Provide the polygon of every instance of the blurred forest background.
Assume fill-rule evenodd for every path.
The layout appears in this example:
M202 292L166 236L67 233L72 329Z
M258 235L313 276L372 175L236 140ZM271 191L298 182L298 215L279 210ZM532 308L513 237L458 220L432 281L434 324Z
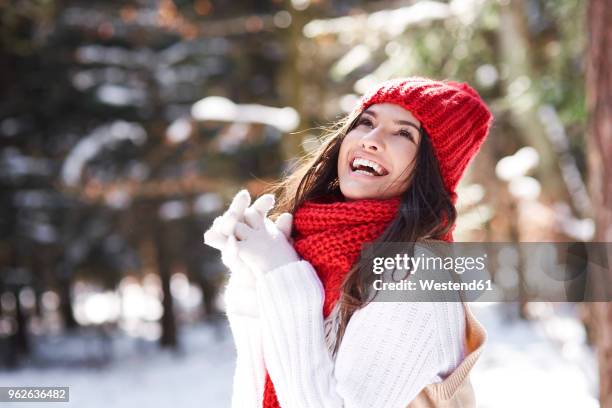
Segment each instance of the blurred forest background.
M612 241L612 155L611 4L606 0L453 0L449 1L267 0L248 1L186 0L79 1L75 0L0 0L0 385L70 385L72 399L92 407L146 401L152 408L181 400L180 406L229 406L233 349L223 314L221 293L227 274L216 251L202 244L202 234L240 188L246 187L254 196L291 170L295 160L318 144L322 127L346 113L369 85L392 77L420 75L466 81L477 88L496 116L492 132L459 189L457 241ZM481 407L522 406L612 407L612 312L609 304L555 305L525 303L499 306L491 316L491 353L508 352L508 366L525 352L525 361L544 371L530 377L527 366L504 371L504 360L485 359L474 382L478 396L493 388L481 401ZM500 391L521 378L545 396L542 403L524 388ZM550 380L551 391L542 392L542 383L564 358L566 363ZM555 405L550 394L566 389ZM542 354L557 362L541 364ZM537 347L526 347L529 338Z

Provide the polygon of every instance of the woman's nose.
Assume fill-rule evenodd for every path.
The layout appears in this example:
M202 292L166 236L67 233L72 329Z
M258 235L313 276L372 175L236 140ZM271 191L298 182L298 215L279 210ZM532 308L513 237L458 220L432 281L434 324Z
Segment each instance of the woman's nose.
M366 150L378 151L382 150L383 146L379 129L376 129L370 132L361 139L361 144L363 149Z

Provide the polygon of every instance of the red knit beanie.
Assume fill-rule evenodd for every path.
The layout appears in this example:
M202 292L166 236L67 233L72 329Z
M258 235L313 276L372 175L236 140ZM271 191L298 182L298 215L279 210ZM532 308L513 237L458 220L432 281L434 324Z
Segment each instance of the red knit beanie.
M457 196L455 190L464 171L483 143L492 124L493 116L476 91L467 84L446 80L440 81L422 77L408 77L388 80L373 87L364 94L352 112L361 112L371 105L381 103L393 103L401 106L410 111L421 124L430 137L446 189L451 196L452 202L456 204Z

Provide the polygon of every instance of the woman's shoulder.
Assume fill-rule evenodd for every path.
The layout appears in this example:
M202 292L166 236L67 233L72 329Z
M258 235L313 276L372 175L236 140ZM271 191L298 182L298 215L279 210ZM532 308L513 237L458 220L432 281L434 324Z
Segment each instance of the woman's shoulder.
M404 325L419 328L427 326L427 330L422 331L434 333L442 345L456 344L456 340L463 340L465 332L466 318L464 307L462 301L419 301L415 302L405 301L371 301L355 312L351 320L356 320L361 324L375 323L377 327L394 326L400 326Z
M416 250L431 256L447 256L452 254L452 250L453 242L450 242L432 238L424 238L416 241L415 244L415 248Z
M428 377L427 383L440 382L450 375L461 363L465 356L465 314L461 303L451 302L371 302L355 312L348 325L340 349L340 355L358 353L365 357L370 351L369 345L378 344L371 352L375 354L372 358L397 360L397 362L416 364L421 361Z

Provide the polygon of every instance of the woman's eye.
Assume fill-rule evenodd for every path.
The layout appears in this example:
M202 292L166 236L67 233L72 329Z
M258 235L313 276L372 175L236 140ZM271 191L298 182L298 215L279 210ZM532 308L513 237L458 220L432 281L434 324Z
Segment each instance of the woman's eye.
M411 132L403 130L398 133L401 135L407 137L411 140L414 141L414 138Z
M367 126L371 126L372 124L372 122L368 119L364 119L366 118L362 119L358 122L359 125L364 124Z
M400 135L408 138L412 141L414 142L414 137L412 133L410 131L406 130L401 130L397 133ZM374 126L371 120L366 118L363 118L358 121L358 126L361 125L365 125L369 127L370 127Z

